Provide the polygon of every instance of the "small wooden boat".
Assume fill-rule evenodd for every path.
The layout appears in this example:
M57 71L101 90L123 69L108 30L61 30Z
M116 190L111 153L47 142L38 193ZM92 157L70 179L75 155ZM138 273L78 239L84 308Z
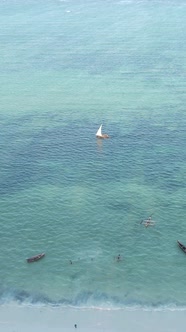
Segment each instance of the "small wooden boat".
M33 256L27 259L28 264L29 263L34 262L39 260L45 256L45 253L40 253L42 254L39 254L35 256Z
M156 222L152 220L151 216L149 216L148 219L143 220L139 223L142 224L146 227L151 226L153 226L155 223Z
M110 137L106 134L102 134L102 125L101 125L98 130L96 134L96 137L101 139L108 138Z
M186 246L184 246L181 242L177 240L177 242L180 248L186 253Z

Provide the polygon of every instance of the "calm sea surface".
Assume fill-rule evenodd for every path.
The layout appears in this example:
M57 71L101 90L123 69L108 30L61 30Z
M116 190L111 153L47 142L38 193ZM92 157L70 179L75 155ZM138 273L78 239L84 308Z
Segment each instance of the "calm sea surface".
M178 0L130 0L73 0L19 1L8 0L0 2L0 212L0 303L12 301L92 307L121 308L128 306L186 308L186 289L183 284L186 272L186 255L178 248L177 239L186 244L186 64L186 1ZM36 263L28 264L25 259L41 252L46 252L45 258ZM102 122L104 132L110 135L109 140L97 140L95 134ZM145 227L139 222L151 215L155 223L153 227ZM118 263L115 258L119 253L122 259Z

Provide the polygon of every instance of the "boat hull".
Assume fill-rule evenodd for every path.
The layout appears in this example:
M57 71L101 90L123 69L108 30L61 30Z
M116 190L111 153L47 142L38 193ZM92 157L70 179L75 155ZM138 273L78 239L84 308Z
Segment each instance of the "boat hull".
M177 240L177 242L179 246L182 250L183 251L186 253L186 246L184 246L181 242Z
M27 262L30 263L35 262L39 260L45 256L45 253L40 253L42 254L39 254L35 256L33 256L29 258L27 258Z
M98 135L96 135L97 138L102 139L108 138L110 137L106 134L104 134L100 136Z

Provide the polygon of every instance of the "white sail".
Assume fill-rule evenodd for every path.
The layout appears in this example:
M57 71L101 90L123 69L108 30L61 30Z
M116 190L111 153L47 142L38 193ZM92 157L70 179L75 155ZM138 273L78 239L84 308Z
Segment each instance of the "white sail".
M101 125L98 130L96 134L96 136L102 136L102 125Z

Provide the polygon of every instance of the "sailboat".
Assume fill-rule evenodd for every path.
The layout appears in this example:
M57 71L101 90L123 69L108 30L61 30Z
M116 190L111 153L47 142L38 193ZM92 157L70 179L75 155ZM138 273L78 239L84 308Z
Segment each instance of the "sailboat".
M106 134L102 134L102 123L98 130L96 134L96 137L98 138L105 139L103 138L108 138L110 137Z

